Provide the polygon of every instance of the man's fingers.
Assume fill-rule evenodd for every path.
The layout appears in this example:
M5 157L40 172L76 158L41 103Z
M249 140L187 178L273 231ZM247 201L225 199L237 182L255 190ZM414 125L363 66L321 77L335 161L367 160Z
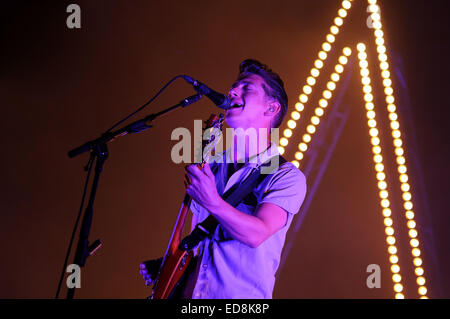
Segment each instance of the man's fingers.
M209 163L206 162L203 167L203 170L206 175L211 178L215 177L214 176L211 170Z

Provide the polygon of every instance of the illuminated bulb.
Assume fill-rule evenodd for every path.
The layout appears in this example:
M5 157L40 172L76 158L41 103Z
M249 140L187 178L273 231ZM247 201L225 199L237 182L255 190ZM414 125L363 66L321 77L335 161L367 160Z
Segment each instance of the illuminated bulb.
M398 118L397 114L394 112L390 113L389 114L389 119L392 121L396 121Z
M339 17L336 17L334 20L335 25L338 26L342 26L343 22L343 19Z
M412 202L408 201L404 203L404 207L406 210L410 210L414 207L413 206Z
M398 263L398 256L394 255L391 255L389 258L390 262L393 264L394 264Z
M379 181L378 184L379 189L382 189L383 190L387 188L387 183L384 181Z
M384 209L385 208L389 207L390 203L388 199L384 199L381 201L381 205ZM390 228L386 229L387 235L393 235L394 231L393 229L389 227Z
M347 11L344 9L339 9L338 11L338 15L343 18L347 16Z
M395 98L391 95L390 95L386 97L386 102L389 104L393 104L395 100ZM385 72L384 70L383 72Z
M391 227L386 227L385 232L388 236L390 236L394 235L394 229Z
M417 248L419 246L419 242L418 240L414 238L415 239L411 239L410 242L410 246Z
M290 138L292 135L292 130L288 129L286 129L283 131L283 135L287 138Z
M290 120L287 122L287 126L291 129L294 129L296 126L296 122L292 120Z
M323 50L327 52L331 50L331 47L330 43L326 42L324 42L322 46Z
M396 264L395 264L391 266L391 271L394 273L398 273L400 271L400 267Z
M314 125L308 125L306 129L308 133L313 134L315 133L316 129Z
M368 66L368 62L366 60L362 60L359 62L359 66L364 69L366 69Z
M312 116L314 117L311 117L311 123L315 125L318 125L320 123L320 119L316 116Z
M394 139L393 143L396 148L397 146L397 148L402 146L402 140L400 139Z
M287 146L288 145L288 141L286 137L285 139L284 137L280 139L280 144L283 146Z
M414 218L414 212L411 211L407 211L405 214L406 218L410 220Z
M320 117L321 116L325 113L324 112L322 108L316 108L315 110L315 114Z
M319 60L316 60L314 64L317 69L321 69L322 68L324 64L323 61L318 59Z
M332 81L337 82L338 82L340 78L339 74L335 73L332 73L331 78Z
M395 152L397 156L401 156L405 153L404 152L403 148L399 147L395 149Z
M392 133L392 137L395 138L400 138L401 136L401 132L398 130L393 130Z
M369 75L369 70L367 69L362 69L360 72L361 76L364 77L368 77Z
M371 130L370 128L369 135L373 137L378 136L378 130L376 128L372 128Z
M401 293L396 293L395 298L396 299L404 299L405 298L403 294Z
M331 81L327 83L327 88L331 91L335 90L336 86L335 82L334 82Z
M392 245L388 247L388 252L392 255L393 255L397 253L397 249L396 246ZM391 269L392 271L392 268Z
M304 152L306 151L308 147L307 144L303 143L300 143L298 147L300 151Z
M281 156L282 155L283 155L285 151L284 147L280 146L278 146L278 150Z
M300 118L300 113L296 111L294 111L291 113L291 117L295 120L299 120Z
M427 292L427 291L426 287L423 286L418 289L418 293L421 295L425 295Z
M401 280L401 276L398 274L394 274L392 277L393 281L397 283L399 283Z
M352 53L352 49L348 48L350 47L345 47L343 51L342 49L342 54L343 52L345 56L350 56Z
M311 135L307 134L304 134L303 136L303 140L305 143L309 143L311 140Z
M384 79L383 81L383 85L386 87L391 87L392 85L392 80L387 78L388 79Z
M383 62L386 62L387 60L387 55L385 53L381 53L378 55L379 61Z
M403 200L408 201L410 201L412 197L411 193L407 192L404 192L402 195Z
M393 104L389 104L388 107L387 106L389 112L395 112L396 108L397 107Z
M414 258L413 262L415 266L416 266L418 267L422 265L422 259L420 258Z
M371 81L369 77L363 77L361 80L362 84L364 85L368 85L372 82Z
M324 90L323 92L323 96L325 99L329 99L333 96L332 95L331 91L328 90Z
M380 68L383 70L388 70L389 66L390 65L386 62L381 62L380 64Z
M383 216L387 217L391 216L391 209L387 208L384 208L383 211Z
M410 238L414 238L417 237L418 234L416 230L414 229L410 229L410 232L409 230L408 234Z
M401 186L401 190L405 192L408 192L410 189L410 185L407 183L402 183Z
M376 176L379 181L381 181L385 180L385 173L381 172L378 172Z
M402 165L401 164L398 168L398 172L401 174L405 174L407 171L407 170L406 166Z
M303 92L306 94L311 94L312 90L311 86L307 85L306 84L303 88Z
M376 114L375 113L375 112L371 110L372 111L368 111L367 114L366 114L369 119L374 119ZM370 93L370 96L368 97L369 99L371 95L372 97L373 99L373 97ZM367 93L366 95L368 95Z
M314 68L311 70L311 75L314 77L318 77L320 73L318 69Z
M359 51L361 52L366 50L366 47L364 43L359 43L357 46L358 51Z
M374 34L375 34L376 37L383 37L384 34L382 30L375 30Z
M418 266L415 270L415 274L418 276L422 276L424 273L424 272L423 268L419 267Z
M381 163L383 159L381 155L379 154L378 154L374 156L374 161L377 163Z
M328 103L326 99L321 99L320 101L319 99L319 104L322 108L326 108L328 105Z
M394 245L395 243L395 238L392 236L388 236L386 240L389 245Z
M372 25L373 25L373 28L377 29L381 29L382 25L380 21L378 20L379 21L374 21Z
M342 6L343 8L348 10L348 8L349 10L351 6L351 2L347 0L345 0L342 2Z
M296 152L295 154L295 158L298 160L302 160L303 158L303 153L299 152Z
M413 220L409 220L407 223L407 227L411 229L415 228L416 226L416 222Z
M333 43L335 42L335 38L334 35L330 34L328 34L326 38L326 39L329 43Z
M330 28L330 32L335 35L339 33L339 28L337 26L333 26Z
M320 51L318 55L318 56L321 60L325 60L327 57L327 53L323 51Z
M295 104L295 108L298 112L302 112L304 109L304 105L301 103L297 103Z
M384 221L385 226L392 226L393 222L394 221L390 218L385 218ZM389 244L393 245L395 242L395 241L394 237L390 236L387 238L390 238L394 239L394 242Z
M378 37L375 42L376 42L377 46L378 44L379 46L384 45L384 39L382 37Z
M397 292L401 292L403 289L403 285L402 285L398 283L394 285L394 290Z
M363 88L364 93L371 93L372 91L372 87L369 85L365 85Z
M390 125L393 130L397 130L399 129L399 125L400 126L398 121L392 121Z
M344 65L347 64L348 60L349 59L345 56L341 56L338 61L340 61L338 62Z
M342 73L344 70L343 66L341 64L337 64L339 65L336 65L335 69L337 73Z
M314 86L316 84L316 80L315 78L310 76L310 77L307 78L307 82L310 86Z
M358 58L361 60L366 60L367 58L367 53L366 53L363 51L362 51L358 53Z
M301 94L299 97L299 101L302 103L306 103L308 100L308 96L305 94Z
M376 126L377 124L375 120L374 119L370 119L369 121L368 119L368 126L372 128Z
M376 146L379 145L380 141L381 140L377 137L373 137L372 139L371 137L371 141L372 145Z
M372 102L368 102L365 104L366 110L370 111L374 109L374 104Z
M386 52L386 47L384 46L378 46L377 48L377 52L380 54L385 54Z
M376 154L380 154L381 152L381 147L379 146L374 146L372 149L373 153Z
M298 169L300 165L298 161L295 160L290 162L293 164L294 164Z
M415 247L412 251L412 255L415 257L419 257L421 253L420 249L416 248Z
M391 95L393 94L393 90L392 87L386 87L384 91L386 95Z

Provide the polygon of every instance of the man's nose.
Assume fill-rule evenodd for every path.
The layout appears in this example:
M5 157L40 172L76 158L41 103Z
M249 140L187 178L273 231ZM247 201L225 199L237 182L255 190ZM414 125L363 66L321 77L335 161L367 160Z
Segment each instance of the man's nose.
M229 93L229 97L233 98L231 97L237 97L239 96L235 89L231 90Z

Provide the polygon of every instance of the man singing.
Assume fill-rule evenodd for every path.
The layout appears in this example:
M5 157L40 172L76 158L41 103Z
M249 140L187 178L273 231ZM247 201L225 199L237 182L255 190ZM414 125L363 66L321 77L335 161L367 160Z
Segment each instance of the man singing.
M182 298L202 299L257 298L272 298L276 272L278 267L287 232L294 216L300 208L306 193L306 181L304 175L292 163L283 161L279 168L265 178L254 188L252 193L234 207L224 200L221 196L234 185L238 185L263 164L279 156L275 143L271 142L270 134L271 130L280 126L287 111L287 98L283 82L278 75L256 60L245 60L240 65L238 78L229 91L232 108L226 110L225 121L234 132L254 132L257 136L234 134L232 147L222 154L216 155L215 158L222 158L226 165L205 164L202 171L196 163L186 167L186 191L193 199L191 206L192 215L192 229L212 214L219 223L213 234L199 243L196 266L180 289ZM154 270L150 270L147 263L142 263L141 272L148 285L152 283L155 275Z

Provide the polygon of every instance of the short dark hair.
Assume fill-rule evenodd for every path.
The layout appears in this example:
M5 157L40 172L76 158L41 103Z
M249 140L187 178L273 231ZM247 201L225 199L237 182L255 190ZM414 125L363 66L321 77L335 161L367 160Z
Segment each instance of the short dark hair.
M239 78L251 74L255 74L261 76L264 80L268 86L263 85L264 90L267 96L271 97L279 102L281 107L279 112L276 116L271 126L276 128L280 126L286 114L287 110L288 98L284 88L284 84L278 74L274 72L266 65L256 60L252 59L247 59L240 63L239 70Z

